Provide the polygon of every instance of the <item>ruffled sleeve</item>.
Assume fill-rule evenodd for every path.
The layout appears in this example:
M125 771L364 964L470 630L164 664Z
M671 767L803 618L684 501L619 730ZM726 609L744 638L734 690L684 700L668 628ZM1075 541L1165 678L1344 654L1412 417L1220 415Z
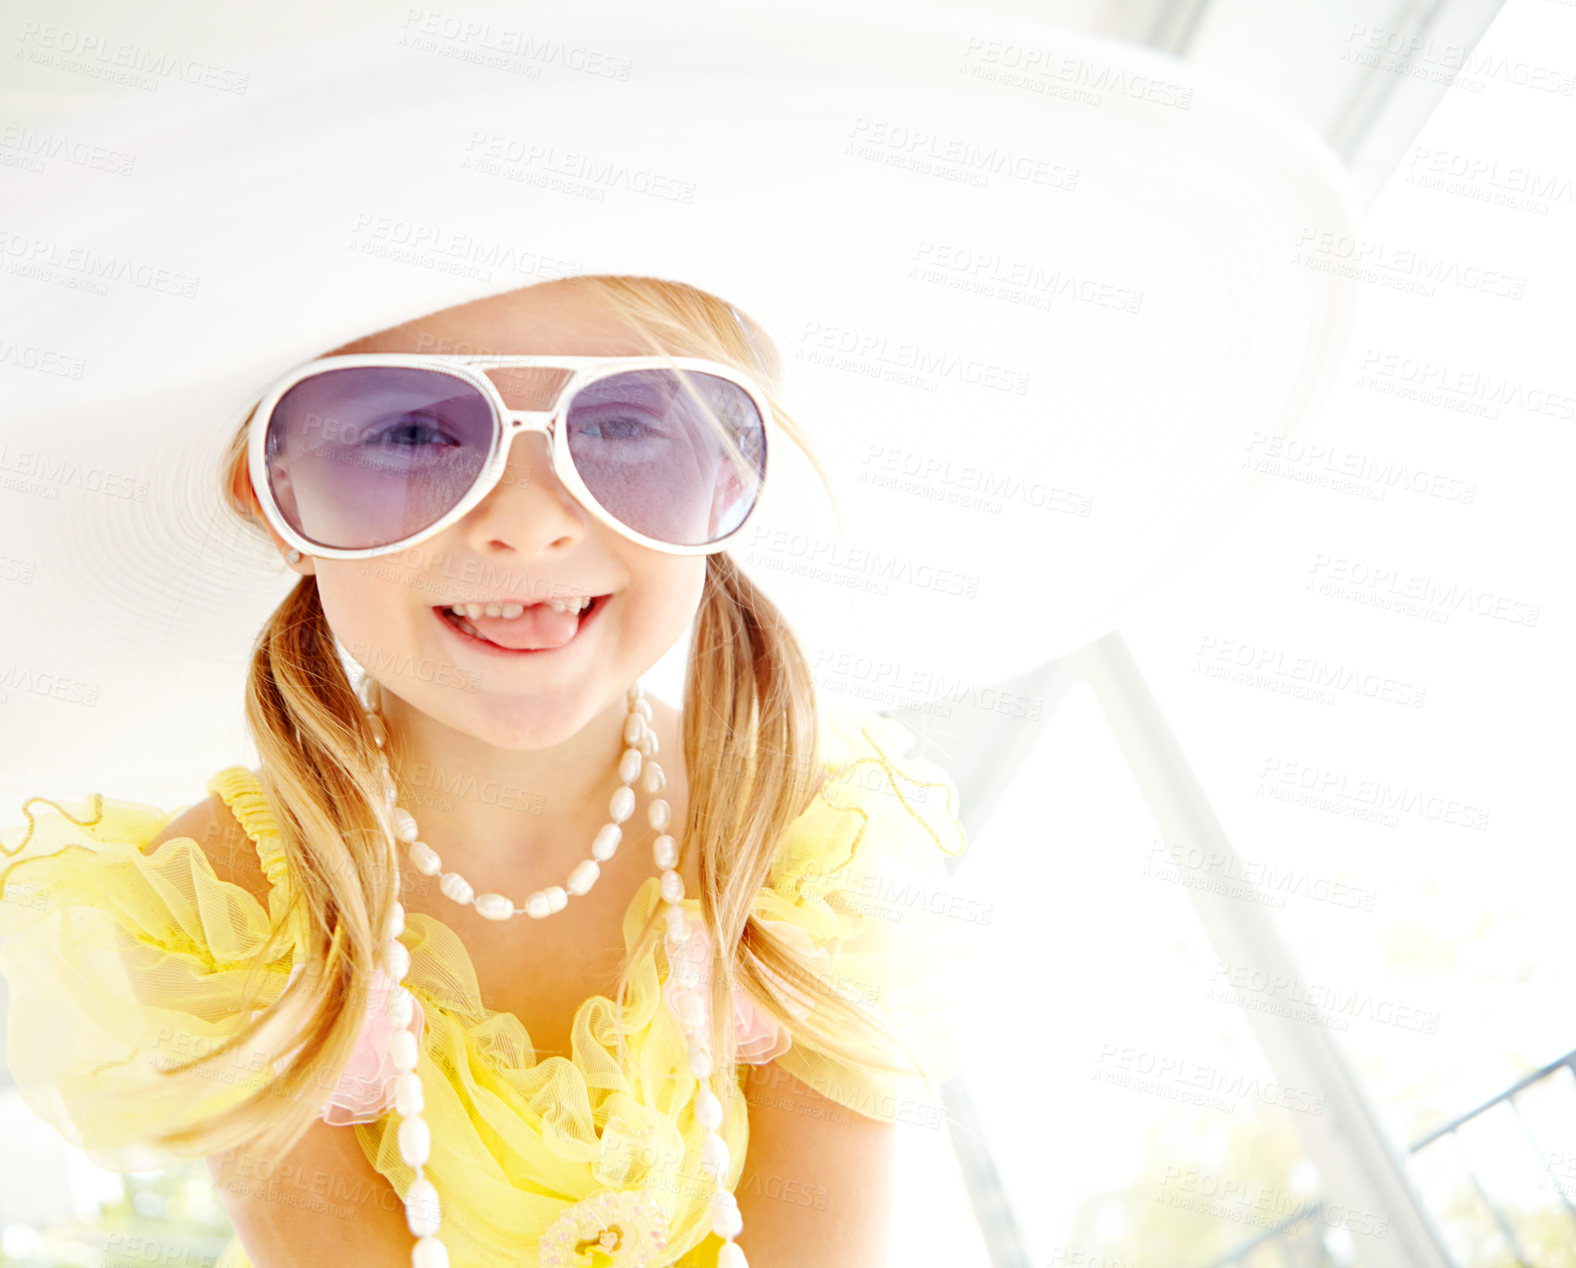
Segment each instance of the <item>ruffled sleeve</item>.
M846 709L822 711L821 763L830 771L812 804L788 829L753 914L800 948L801 958L822 982L867 1013L878 1014L894 1027L938 1084L962 1069L960 1034L971 1022L970 981L993 915L991 906L956 881L947 863L966 847L955 782L939 765L919 755L916 737L895 719ZM797 1039L775 1062L825 1097L865 1116L885 1121L933 1122L938 1111L902 1049L888 1043L882 1051L908 1069L894 1073L853 1065Z
M150 1142L155 1133L196 1124L244 1099L272 1076L262 1053L241 1049L192 1073L169 1077L159 1071L209 1051L240 1029L247 965L268 939L271 917L246 889L218 879L198 843L186 836L151 845L181 812L94 795L78 803L31 798L21 806L27 822L0 831L0 968L9 986L6 1057L20 1095L31 1110L102 1167L118 1171L162 1169L191 1159ZM290 969L289 948L276 946L280 958L270 962L260 1000L264 1006L278 997Z

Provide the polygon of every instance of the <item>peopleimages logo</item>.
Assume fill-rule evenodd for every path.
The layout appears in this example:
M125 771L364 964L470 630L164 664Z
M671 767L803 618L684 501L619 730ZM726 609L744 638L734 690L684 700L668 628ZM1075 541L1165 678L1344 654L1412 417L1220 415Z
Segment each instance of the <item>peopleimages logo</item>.
M92 141L45 129L16 124L0 125L0 162L34 171L44 171L45 160L56 160L107 174L131 176L135 167L135 156Z
M1291 1086L1254 1073L1196 1061L1180 1053L1153 1049L1139 1044L1121 1044L1105 1041L1097 1055L1092 1081L1163 1095L1196 1104L1210 1101L1210 1107L1234 1113L1238 1102L1244 1100L1322 1117L1328 1100L1325 1094Z
M1283 906L1288 896L1371 912L1376 898L1375 890L1307 872L1293 865L1284 865L1268 860L1247 860L1219 848L1206 848L1201 845L1154 840L1144 857L1144 876L1181 883L1185 874L1241 884L1245 893L1251 890L1262 891L1262 897L1280 900L1269 905Z
M250 76L222 66L149 48L144 45L57 25L28 21L23 24L15 59L84 75L144 91L157 92L162 83L175 78L188 85L245 95Z
M953 286L965 278L969 285L956 287L963 290L977 285L983 293L1002 298L1015 291L1035 301L1035 306L1049 308L1053 300L1060 298L1137 315L1143 302L1143 292L1116 285L1107 280L1079 275L1032 260L1005 258L997 252L974 248L967 245L921 240L916 247L907 277L928 281L945 281Z
M1229 1000L1247 1005L1252 996L1265 997L1277 1005L1297 1007L1316 1014L1346 1022L1351 1019L1366 1020L1432 1035L1437 1034L1441 1016L1439 1012L1415 1008L1407 1004L1375 996L1372 992L1321 982L1304 982L1299 976L1291 974L1273 974L1251 965L1218 963L1210 976L1205 998L1225 1002ZM1279 1007L1259 1010L1280 1012Z
M1126 66L1068 54L1065 50L1021 44L1014 41L988 40L978 36L967 39L958 73L1008 87L1019 88L1095 106L1101 105L1108 94L1163 107L1185 110L1191 106L1192 88L1173 80L1153 77Z
M200 279L151 262L104 254L91 247L67 244L51 238L10 231L0 226L0 267L12 275L31 278L99 295L108 295L108 283L121 283L152 292L190 299L197 295Z
M1290 262L1416 294L1432 296L1438 284L1520 301L1525 295L1527 276L1506 273L1411 246L1398 247L1382 240L1358 238L1324 229L1306 227L1301 230Z
M532 78L540 78L544 66L620 81L629 81L633 64L629 59L535 35L521 28L499 27L465 16L408 6L398 43L402 46Z
M1312 575L1304 589L1333 597L1349 597L1379 606L1390 606L1390 600L1409 601L1432 619L1447 623L1453 612L1463 611L1517 625L1537 626L1541 606L1512 599L1509 595L1430 575L1409 572L1399 567L1319 552L1308 570ZM1395 610L1411 610L1398 602Z
M1198 1211L1219 1219L1268 1228L1279 1228L1305 1219L1358 1234L1382 1238L1388 1234L1389 1217L1264 1184L1261 1180L1200 1171L1197 1167L1167 1166L1154 1202L1177 1208Z
M992 176L1001 176L1068 192L1076 190L1081 171L1047 157L1026 153L992 142L985 142L888 119L858 116L851 126L844 154L917 171L980 187L987 186Z
M951 378L965 384L1021 395L1028 394L1029 373L976 358L966 358L948 349L932 348L914 342L896 341L881 334L813 321L807 321L799 337L798 358L816 363L888 379L896 377L928 390L935 390L941 378Z

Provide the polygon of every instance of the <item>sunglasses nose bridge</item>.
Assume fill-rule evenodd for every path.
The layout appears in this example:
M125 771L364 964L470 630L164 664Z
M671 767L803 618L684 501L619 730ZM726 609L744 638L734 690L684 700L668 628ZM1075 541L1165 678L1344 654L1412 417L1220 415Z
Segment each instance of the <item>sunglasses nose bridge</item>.
M534 410L520 410L505 408L500 411L503 421L503 431L494 463L500 472L513 460L516 439L532 433L539 433L542 437L546 452L546 462L549 469L553 468L554 430L552 423L555 413L554 409Z
M511 432L522 430L546 430L555 413L554 409L538 410L517 410L505 408L503 412L504 419Z
M525 433L538 432L544 435L551 447L552 435L552 421L555 415L555 410L515 410L506 408L502 410L504 434L501 447L506 457L516 437Z

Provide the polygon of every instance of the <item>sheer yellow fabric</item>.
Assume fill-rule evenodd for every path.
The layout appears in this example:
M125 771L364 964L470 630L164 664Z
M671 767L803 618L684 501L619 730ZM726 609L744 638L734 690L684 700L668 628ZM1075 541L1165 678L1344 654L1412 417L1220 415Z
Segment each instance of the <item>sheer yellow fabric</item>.
M152 1129L195 1122L240 1100L269 1075L260 1055L238 1055L200 1077L160 1078L157 1067L204 1051L240 1029L244 966L285 910L291 884L270 808L254 775L237 765L210 780L251 836L272 886L267 913L243 888L218 880L198 842L181 837L147 848L180 812L94 795L77 804L32 798L22 806L27 822L0 832L0 968L10 984L7 1058L25 1104L101 1165L114 1170L149 1170L188 1161L147 1144ZM434 1146L426 1172L441 1195L444 1237L456 1267L537 1264L538 1241L553 1222L600 1189L648 1189L667 1213L667 1248L654 1264L712 1268L720 1242L709 1230L711 1183L699 1165L700 1130L690 1108L699 1083L688 1071L683 1033L661 993L670 968L661 938L634 967L624 1016L630 1065L618 1065L612 1000L592 995L572 1023L572 1055L538 1061L517 1017L484 1008L469 956L447 925L413 912L401 939L412 953L408 985L427 1019L419 1067ZM825 981L898 1025L938 1079L959 1067L946 1024L961 1015L960 978L981 914L956 895L944 861L964 845L953 783L940 768L910 753L915 739L898 724L871 714L824 711L818 761L829 773L816 799L786 834L754 907L757 918L791 923ZM795 1042L775 1064L851 1112L885 1120L937 1121L917 1076L852 1068ZM368 1159L401 1196L414 1178L397 1149L396 1114L353 1127ZM749 1126L741 1103L719 1129L731 1149L730 1191L740 1182ZM624 920L627 947L660 897L655 874L639 889ZM283 943L259 999L264 1005L279 997L293 963ZM251 1268L239 1241L232 1238L221 1268ZM335 1201L319 1187L296 1195L299 1205ZM682 904L698 920L698 898Z

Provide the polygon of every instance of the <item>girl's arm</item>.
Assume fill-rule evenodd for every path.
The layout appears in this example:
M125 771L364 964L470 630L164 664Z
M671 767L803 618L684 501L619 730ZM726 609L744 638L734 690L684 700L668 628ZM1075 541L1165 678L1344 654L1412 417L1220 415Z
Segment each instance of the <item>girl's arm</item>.
M317 1120L289 1152L273 1159L240 1149L207 1158L218 1195L255 1268L296 1268L303 1263L332 1264L336 1268L408 1268L414 1242L405 1220L403 1203L389 1182L369 1164L351 1126L333 1126Z
M819 1268L886 1268L892 1209L896 1124L872 1120L826 1098L772 1062L750 1069L745 1089L749 1118L749 1143L736 1194L744 1229L737 1240L752 1268L798 1268L813 1263Z
M211 1156L206 1160L222 1203L255 1268L295 1268L302 1263L331 1263L336 1268L407 1268L414 1242L405 1219L403 1203L387 1179L370 1165L351 1126L334 1126L318 1120L286 1155L274 1159L241 1149ZM198 843L219 879L243 887L267 910L269 885L252 843L220 797L214 795L176 818L155 841L187 836Z

